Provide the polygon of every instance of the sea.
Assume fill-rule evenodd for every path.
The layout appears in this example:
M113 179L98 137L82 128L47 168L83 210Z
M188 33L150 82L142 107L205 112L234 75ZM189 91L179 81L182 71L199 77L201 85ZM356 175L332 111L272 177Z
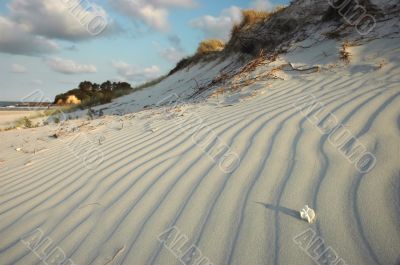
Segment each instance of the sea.
M44 105L46 104L39 104L39 106L37 105L38 103L17 102L13 101L0 101L0 110L36 110L45 109L48 107ZM25 106L21 106L24 104L25 104ZM32 104L30 107L29 104Z
M15 108L18 103L22 103L20 102L4 101L0 101L0 106L1 108L10 107L12 108L13 107Z

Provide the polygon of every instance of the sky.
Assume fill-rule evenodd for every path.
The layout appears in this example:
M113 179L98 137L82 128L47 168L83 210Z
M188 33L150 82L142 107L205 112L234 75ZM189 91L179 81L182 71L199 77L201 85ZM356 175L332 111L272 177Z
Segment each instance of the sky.
M2 0L0 4L0 101L20 101L36 91L52 100L56 95L77 87L80 82L85 80L101 83L107 80L129 82L134 86L168 73L180 59L194 53L201 39L217 38L227 41L233 24L239 22L241 9L271 10L277 5L287 4L287 0L113 0Z

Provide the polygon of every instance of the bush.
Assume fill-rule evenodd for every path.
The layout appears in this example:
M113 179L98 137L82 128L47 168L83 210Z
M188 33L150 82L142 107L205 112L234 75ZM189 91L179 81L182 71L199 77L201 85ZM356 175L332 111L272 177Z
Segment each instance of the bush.
M27 128L32 128L33 126L32 122L31 121L28 117L24 117L23 120L24 126Z
M219 52L223 50L225 46L225 44L223 41L216 39L208 39L210 40L205 40L200 43L198 48L197 50L197 54L205 54L213 52Z
M22 119L17 122L17 127L32 128L34 127L31 120L27 117L23 117Z

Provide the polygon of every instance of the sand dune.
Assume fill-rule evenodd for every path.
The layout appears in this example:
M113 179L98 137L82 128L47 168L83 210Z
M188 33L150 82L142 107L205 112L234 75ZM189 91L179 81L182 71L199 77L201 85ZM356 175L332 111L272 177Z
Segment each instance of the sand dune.
M284 81L260 81L236 93L228 93L217 99L189 103L176 112L169 106L136 112L149 94L164 90L164 95L154 96L153 103L158 102L181 76L171 77L153 89L120 99L107 107L109 114L119 108L136 116L108 117L90 122L79 145L79 150L73 140L77 133L58 139L47 138L56 126L14 132L2 132L0 158L5 161L0 167L0 264L40 264L40 259L21 240L35 242L28 234L41 229L43 241L47 236L52 244L47 248L39 247L35 252L48 254L58 246L66 254L67 264L182 264L178 259L192 243L201 250L204 264L313 264L325 250L335 250L338 264L399 264L400 231L399 164L400 139L399 43L395 40L378 40L353 49L354 58L351 65L311 74L298 75L286 72ZM375 167L362 174L330 140L329 134L322 134L312 122L318 116L321 107L309 110L307 117L301 112L308 110L310 93L323 104L325 113L332 113L377 160ZM209 156L217 142L223 143L240 158L240 165L228 173L220 168L220 156ZM159 235L172 227L178 228L185 246L179 250L179 244L172 249L160 242ZM310 228L324 243L304 250L295 239ZM95 148L105 157L93 163L94 168L86 167L80 152ZM311 225L300 219L299 211L306 203L316 210L317 222ZM291 52L283 59L298 63L309 55ZM368 71L370 65L384 59L388 62L385 68ZM200 71L206 71L207 66L190 72L204 77ZM33 154L28 151L40 147L47 150ZM179 94L187 84L182 84L173 91ZM263 72L274 66L263 66L256 71ZM105 138L100 144L95 140L100 134ZM28 143L20 139L30 136ZM201 127L194 117L201 118ZM139 105L131 103L135 97ZM361 58L368 55L368 61Z

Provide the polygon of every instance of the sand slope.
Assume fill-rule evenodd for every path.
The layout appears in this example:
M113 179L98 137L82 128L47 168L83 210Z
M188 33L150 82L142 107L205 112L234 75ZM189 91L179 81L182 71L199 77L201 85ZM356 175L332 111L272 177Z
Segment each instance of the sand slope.
M53 244L43 253L48 253L56 247L60 247L75 264L181 264L171 252L159 242L158 235L169 227L177 227L187 238L187 244L195 244L212 264L314 264L313 259L292 239L311 228L325 243L314 256L331 247L346 264L398 264L400 249L400 181L399 166L400 136L399 39L383 39L352 48L353 59L351 65L328 68L329 63L337 62L337 52L326 42L322 48L331 53L322 64L325 70L310 74L282 72L285 81L260 81L241 91L199 102L193 102L177 109L168 107L150 109L119 117L108 117L88 122L79 130L86 138L71 150L76 132L58 139L48 138L55 127L1 133L0 172L0 264L39 264L41 260L19 240L39 227ZM323 103L326 113L332 113L377 159L376 167L366 173L361 173L346 158L295 106L307 102L306 96L311 93ZM206 153L218 142L224 142L240 159L240 165L228 174ZM297 64L313 65L321 60L308 54L307 50L297 50L280 59ZM75 153L95 146L105 158L93 168L85 167L82 157ZM317 222L311 225L299 219L298 212L307 203L317 211ZM207 148L201 148L203 141L192 140L194 131L198 140L210 135L214 133ZM114 103L129 106L134 94ZM274 66L264 66L256 70L261 73ZM318 113L318 108L310 111L310 116ZM202 127L198 127L198 119L193 117L201 118ZM385 66L379 67L381 60L385 60Z

